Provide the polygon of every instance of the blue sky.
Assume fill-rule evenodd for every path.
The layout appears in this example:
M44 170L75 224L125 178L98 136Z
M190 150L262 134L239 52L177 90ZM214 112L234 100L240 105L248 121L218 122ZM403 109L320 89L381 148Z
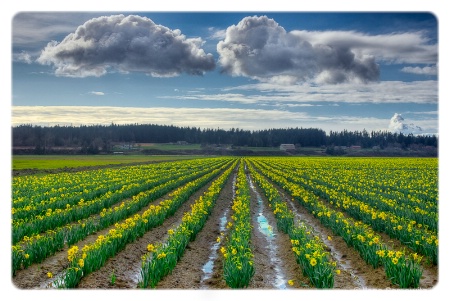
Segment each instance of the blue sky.
M438 21L435 14L418 12L395 13L387 12L343 12L241 11L175 12L125 11L17 12L12 19L12 125L27 124L56 125L150 123L207 128L238 128L254 130L267 128L310 127L326 130L387 130L418 134L438 134Z

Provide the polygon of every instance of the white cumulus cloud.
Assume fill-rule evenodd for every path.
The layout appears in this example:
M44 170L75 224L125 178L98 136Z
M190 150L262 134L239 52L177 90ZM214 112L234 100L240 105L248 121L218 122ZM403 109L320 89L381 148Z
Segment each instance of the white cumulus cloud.
M437 67L435 66L417 67L412 67L408 66L410 67L405 67L401 69L402 72L415 74L422 75L437 75Z
M225 38L217 44L217 50L220 56L219 61L223 71L234 76L245 76L264 82L291 84L301 82L313 81L322 84L326 83L331 84L350 82L355 83L365 83L379 80L380 71L377 61L382 61L390 63L408 63L435 64L437 59L437 46L430 43L423 32L397 33L382 35L369 35L353 31L308 31L296 30L288 32L274 20L262 15L243 18L237 25L233 25L227 28Z
M390 131L398 133L411 134L417 134L423 132L423 130L421 127L414 124L413 123L407 124L401 114L395 113L393 117L390 119L389 128Z
M320 82L331 83L337 83L353 81L360 81L364 82L377 80L379 76L379 68L372 57L367 55L358 57L347 47L335 47L331 45L321 44L313 45L307 40L287 31L273 20L265 16L244 17L237 25L229 26L226 32L226 38L218 43L217 50L220 55L219 61L225 72L237 76L245 76L264 81L272 81L290 83L307 80L313 78Z
M206 54L202 48L203 41L199 38L188 38L177 29L173 30L155 23L149 18L133 15L126 16L122 15L113 15L94 18L79 26L76 31L66 36L61 42L51 41L43 50L37 61L42 64L52 65L55 69L55 75L71 77L102 76L110 70L115 70L126 73L131 72L142 72L155 77L168 77L177 76L183 73L200 75L215 68L215 62L212 54Z

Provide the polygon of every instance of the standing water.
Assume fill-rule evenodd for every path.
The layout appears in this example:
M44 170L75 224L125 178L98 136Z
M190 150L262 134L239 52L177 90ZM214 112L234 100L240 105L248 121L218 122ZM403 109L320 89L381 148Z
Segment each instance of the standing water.
M272 227L263 213L264 207L265 207L261 196L256 189L250 177L248 175L248 180L250 184L250 187L256 195L257 199L258 207L258 215L257 219L259 231L263 234L267 242L267 248L269 249L270 261L274 266L274 268L276 275L275 279L274 286L279 289L287 289L286 285L287 281L284 275L280 265L280 259L276 256L277 250L277 246L274 242L275 234Z
M222 240L224 234L223 234L226 229L227 219L229 209L227 208L222 215L220 219L219 228L219 232L221 233L220 240L214 243L212 247L211 246L211 251L209 256L209 260L204 264L202 268L203 274L200 284L201 288L206 289L205 282L207 279L211 278L213 269L214 267L214 263L218 256L218 250ZM232 199L236 198L235 197L236 174L234 174L232 186L233 196L232 194Z

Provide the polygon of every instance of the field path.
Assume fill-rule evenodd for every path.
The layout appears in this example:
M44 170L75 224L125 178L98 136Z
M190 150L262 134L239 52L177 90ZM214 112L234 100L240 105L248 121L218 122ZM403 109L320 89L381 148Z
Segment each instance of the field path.
M230 217L232 200L233 200L237 169L235 169L230 176L221 192L211 213L203 228L197 235L195 240L189 243L184 254L172 272L160 281L156 288L161 289L226 289L227 287L222 275L222 264L220 258L220 243L216 242L221 232L226 232L226 224Z
M282 232L277 230L276 219L265 196L255 182L248 176L247 178L250 183L251 193L251 209L253 226L252 233L252 241L254 248L255 274L250 283L249 288L254 289L278 289L301 288L308 288L308 278L302 275L302 271L296 261L292 251L289 236ZM288 280L292 280L294 284L291 286L287 285Z

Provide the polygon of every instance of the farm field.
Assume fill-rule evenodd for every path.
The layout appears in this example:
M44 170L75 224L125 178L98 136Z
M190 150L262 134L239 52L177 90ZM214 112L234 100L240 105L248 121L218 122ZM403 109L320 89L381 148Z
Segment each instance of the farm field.
M64 288L95 289L226 289L237 288L260 289L371 289L432 288L438 283L438 160L434 158L389 158L216 157L196 159L38 175L16 176L12 178L12 224L11 275L13 284L20 289L51 289Z
M14 155L12 158L12 167L13 171L30 170L34 169L39 170L45 170L69 168L75 168L90 167L110 165L157 162L179 160L192 159L199 156L187 156L165 155L155 155L151 156L145 155Z

